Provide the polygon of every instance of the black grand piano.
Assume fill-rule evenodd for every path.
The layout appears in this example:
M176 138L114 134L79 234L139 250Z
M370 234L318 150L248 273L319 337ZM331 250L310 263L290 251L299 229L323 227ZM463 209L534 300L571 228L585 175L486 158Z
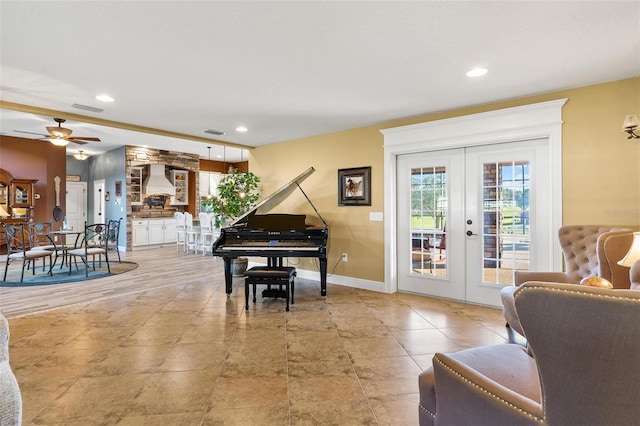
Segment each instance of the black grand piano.
M283 257L315 257L319 259L319 264L321 284L321 295L326 296L327 252L328 226L299 184L316 170L310 167L294 179L290 181L259 203L252 209L237 219L228 227L222 228L219 238L214 242L212 250L213 255L223 257L224 263L226 293L230 294L232 290L232 279L231 262L233 258L242 257L267 257L269 266L281 265ZM306 215L296 214L267 213L289 196L296 189L300 189L322 223L321 227L306 225Z

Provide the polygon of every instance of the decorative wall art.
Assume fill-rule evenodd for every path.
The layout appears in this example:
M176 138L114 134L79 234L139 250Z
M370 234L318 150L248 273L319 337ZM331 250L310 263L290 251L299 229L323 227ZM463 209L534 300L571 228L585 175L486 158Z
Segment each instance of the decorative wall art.
M338 206L371 206L371 166L367 167L363 167L343 169L338 169Z

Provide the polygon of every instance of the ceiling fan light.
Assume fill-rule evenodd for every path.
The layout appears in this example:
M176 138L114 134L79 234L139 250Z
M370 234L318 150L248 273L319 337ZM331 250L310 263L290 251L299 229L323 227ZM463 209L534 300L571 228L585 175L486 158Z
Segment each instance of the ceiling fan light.
M86 154L85 154L83 150L80 150L75 154L72 156L78 160L84 161L90 157Z
M48 138L49 142L57 146L67 146L69 143L69 141L65 139L59 138Z

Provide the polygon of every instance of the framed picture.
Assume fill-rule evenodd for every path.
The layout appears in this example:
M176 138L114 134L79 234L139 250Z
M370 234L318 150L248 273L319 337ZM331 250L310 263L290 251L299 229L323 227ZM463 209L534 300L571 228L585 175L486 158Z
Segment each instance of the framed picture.
M371 166L355 168L343 169L338 169L338 206L360 206L364 205L371 206Z

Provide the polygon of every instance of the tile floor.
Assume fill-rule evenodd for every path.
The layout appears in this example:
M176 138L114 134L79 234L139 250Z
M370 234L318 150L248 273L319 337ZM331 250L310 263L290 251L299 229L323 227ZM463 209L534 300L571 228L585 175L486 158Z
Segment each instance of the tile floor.
M126 253L126 258L141 263L126 279L135 289L124 294L11 318L10 361L23 393L23 425L416 425L418 417L417 375L428 366L435 351L453 351L472 346L506 342L507 336L500 310L408 294L385 294L328 284L327 297L320 296L318 283L297 279L295 304L285 313L283 300L260 299L245 312L243 280L235 279L233 295L225 295L219 258L175 254L175 247ZM135 291L136 282L153 280L156 274L160 287ZM189 269L180 272L180 265L188 259Z

